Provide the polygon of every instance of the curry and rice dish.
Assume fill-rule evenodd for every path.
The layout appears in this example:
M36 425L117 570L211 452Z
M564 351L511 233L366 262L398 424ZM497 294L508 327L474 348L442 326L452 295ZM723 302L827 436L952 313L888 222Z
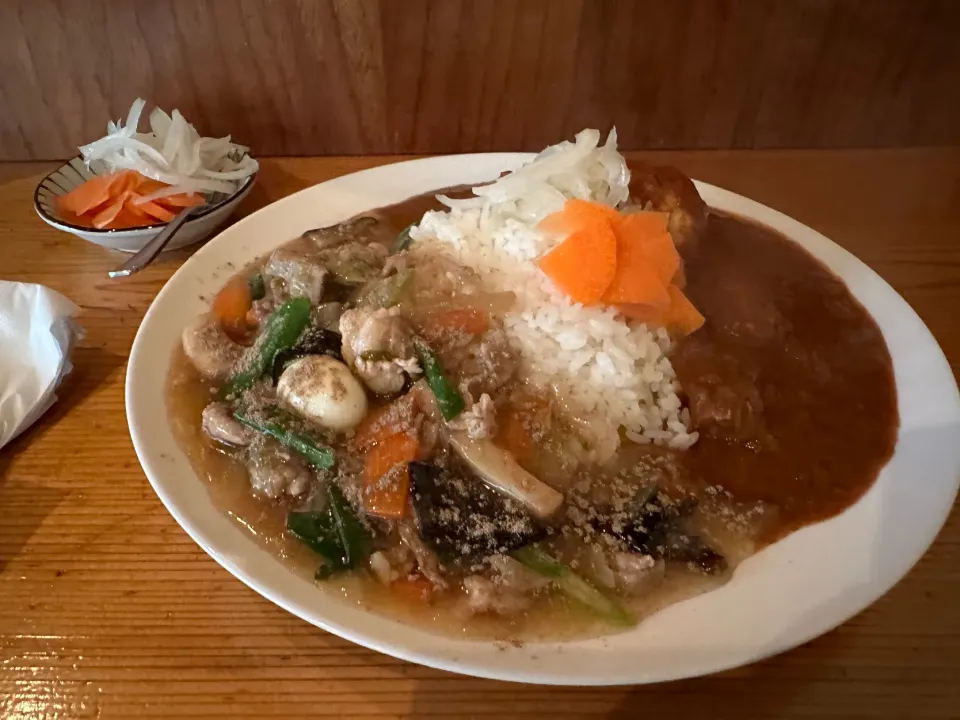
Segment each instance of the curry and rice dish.
M419 197L301 235L235 275L211 301L210 311L187 324L168 379L168 407L176 436L220 507L291 567L363 606L444 633L505 639L552 638L609 632L629 626L656 609L724 583L740 561L795 529L843 512L867 490L893 452L899 422L891 360L878 326L839 280L804 250L770 229L706 208L691 181L676 170L625 164L612 137L587 130L490 184Z

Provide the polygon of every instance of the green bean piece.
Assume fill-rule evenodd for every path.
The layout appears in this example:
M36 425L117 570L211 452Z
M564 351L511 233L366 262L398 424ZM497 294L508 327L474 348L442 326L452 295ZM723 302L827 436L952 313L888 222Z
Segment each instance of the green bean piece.
M222 387L218 396L223 398L234 396L252 386L258 379L272 370L274 358L278 352L294 345L310 321L311 311L311 303L306 297L297 297L289 300L270 315L255 344L248 354L252 356L243 368Z
M414 343L420 365L428 385L434 394L439 408L444 419L449 421L458 416L465 409L465 403L463 397L447 377L437 356L426 344L419 340Z
M285 446L303 456L311 465L323 469L332 467L335 460L335 454L330 448L319 445L311 436L291 431L279 421L258 422L241 413L235 413L234 417L242 424L256 431L270 436Z

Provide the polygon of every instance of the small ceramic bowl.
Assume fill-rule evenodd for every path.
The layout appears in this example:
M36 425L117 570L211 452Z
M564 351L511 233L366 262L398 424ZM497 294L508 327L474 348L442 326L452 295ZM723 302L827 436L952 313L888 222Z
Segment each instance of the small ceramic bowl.
M65 194L93 176L102 174L107 171L102 164L94 163L88 168L81 157L77 156L46 176L37 186L34 196L34 206L39 216L50 225L107 248L132 253L139 251L145 244L162 230L166 223L159 223L132 228L118 229L100 229L81 226L66 221L55 206L55 198ZM188 246L206 238L225 222L252 188L256 177L256 173L244 181L236 191L189 218L167 246L168 251Z

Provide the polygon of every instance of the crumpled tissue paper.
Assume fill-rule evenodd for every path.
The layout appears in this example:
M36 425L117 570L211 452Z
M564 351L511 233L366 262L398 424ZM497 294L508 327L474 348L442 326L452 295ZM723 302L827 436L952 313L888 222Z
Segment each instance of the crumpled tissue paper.
M38 419L56 400L55 390L64 376L71 371L70 355L73 345L84 333L72 318L80 309L60 293L36 284L0 281L0 449Z

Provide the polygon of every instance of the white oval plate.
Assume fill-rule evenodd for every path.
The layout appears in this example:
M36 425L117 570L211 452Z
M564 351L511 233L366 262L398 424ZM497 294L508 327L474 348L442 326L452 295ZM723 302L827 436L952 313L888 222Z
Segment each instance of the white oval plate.
M625 634L575 642L527 644L518 648L437 636L362 610L319 590L281 564L216 508L175 441L168 424L163 381L185 320L208 309L201 296L210 296L237 268L310 228L332 224L357 213L446 186L490 180L531 158L520 153L436 157L379 167L332 180L289 196L241 220L198 251L168 282L149 309L133 344L126 381L126 410L134 446L151 485L175 519L200 546L232 574L271 601L312 624L367 647L416 663L476 676L525 682L580 685L644 683L701 675L745 664L796 646L830 630L874 602L902 578L932 542L953 504L960 476L960 397L951 370L930 332L904 300L865 264L815 231L761 204L700 182L698 189L708 205L749 217L777 229L813 253L842 278L879 323L893 357L901 424L895 455L867 494L847 511L830 520L798 531L742 563L727 586L669 607Z

